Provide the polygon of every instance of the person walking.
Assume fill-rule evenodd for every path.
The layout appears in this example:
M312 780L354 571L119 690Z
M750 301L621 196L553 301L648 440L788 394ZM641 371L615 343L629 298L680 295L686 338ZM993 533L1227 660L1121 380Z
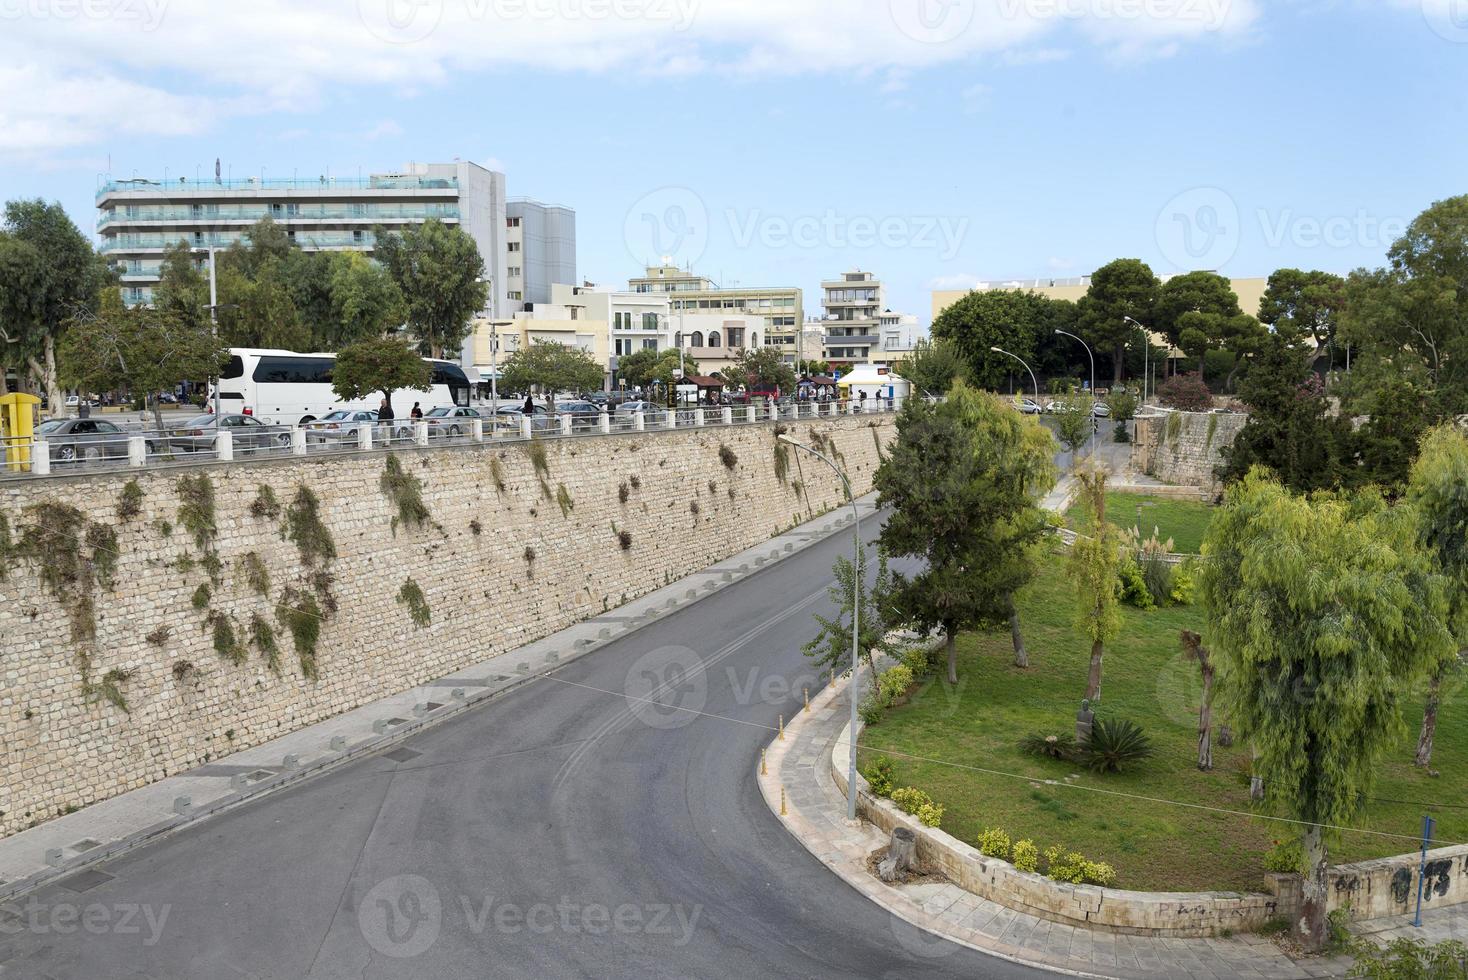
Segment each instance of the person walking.
M378 411L378 420L382 427L385 441L390 442L392 437L392 422L396 418L389 398L385 396L381 399Z
M523 414L527 416L533 415L535 408L535 404L531 395L527 394L522 410Z
M421 408L420 403L415 401L411 410L410 415L413 420L418 420L423 418L423 412Z

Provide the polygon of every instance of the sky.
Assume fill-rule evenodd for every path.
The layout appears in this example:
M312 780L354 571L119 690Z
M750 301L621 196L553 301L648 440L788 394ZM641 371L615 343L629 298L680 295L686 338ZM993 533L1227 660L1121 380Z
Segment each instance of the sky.
M232 176L352 175L462 157L506 172L509 192L576 209L580 277L616 287L665 255L725 285L803 287L807 316L819 313L820 281L859 267L885 282L888 308L929 319L931 291L1018 279L1085 275L1115 257L1140 257L1162 275L1208 267L1239 278L1293 266L1343 272L1380 263L1409 220L1433 202L1468 190L1468 0L318 0L0 0L0 196L58 199L88 234L95 227L94 190L104 177L208 175L217 156Z

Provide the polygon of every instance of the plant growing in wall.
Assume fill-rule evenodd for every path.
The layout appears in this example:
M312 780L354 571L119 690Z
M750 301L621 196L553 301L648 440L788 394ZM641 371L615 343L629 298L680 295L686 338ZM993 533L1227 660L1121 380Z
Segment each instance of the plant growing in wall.
M790 457L788 444L776 441L774 448L774 470L777 480L782 484L787 483Z
M106 588L113 587L117 561L119 554L116 533L110 526L92 521L88 526L86 536L86 544L92 554L92 563L97 583Z
M395 535L400 524L416 529L429 522L431 515L428 508L422 499L422 485L416 476L404 470L397 456L390 452L386 458L384 471L379 482L382 492L388 497L396 512L390 524Z
M333 537L321 517L319 500L307 486L301 485L286 513L284 530L286 538L296 545L301 564L307 570L326 568L337 556Z
M548 483L550 472L544 443L539 438L533 438L528 442L523 444L526 455L530 460L542 490L543 495L546 500L551 500L553 496Z
M420 629L425 628L431 623L431 611L421 587L410 577L401 586L397 596L397 601L406 607L410 618L416 627Z
M319 679L317 656L317 648L323 615L314 593L294 588L287 588L282 594L276 608L276 619L291 635L303 676L312 681Z
M84 692L88 700L93 701L100 699L105 700L126 714L130 714L130 708L121 686L132 678L132 671L115 668L106 672L96 684L84 684Z
M265 659L268 669L276 675L280 675L280 654L273 627L257 612L252 615L250 631L251 642Z
M257 494L249 508L250 515L257 519L274 519L279 516L281 507L273 490L269 485L262 484L258 486Z
M506 488L506 484L502 465L498 455L492 455L489 460L491 478L497 493L503 493Z
M247 653L236 632L232 618L226 614L213 610L206 620L206 627L212 631L213 646L217 655L237 666L244 664L247 658Z
M564 518L569 516L569 514L574 508L574 502L570 494L564 484L560 483L557 487L556 500Z
M737 453L725 444L720 444L718 452L722 465L731 472L736 469L738 462Z
M119 520L127 521L140 515L144 493L135 478L128 480L120 493L116 511Z
M176 483L176 491L180 502L177 514L178 523L192 535L196 545L200 550L210 550L217 532L214 488L208 473L201 473L194 476L184 475Z
M194 609L202 611L208 608L212 598L212 594L208 583L201 583L196 589L191 599L191 604Z
M271 589L270 576L267 568L258 553L251 551L242 556L238 561L240 574L251 591L262 596L268 596Z

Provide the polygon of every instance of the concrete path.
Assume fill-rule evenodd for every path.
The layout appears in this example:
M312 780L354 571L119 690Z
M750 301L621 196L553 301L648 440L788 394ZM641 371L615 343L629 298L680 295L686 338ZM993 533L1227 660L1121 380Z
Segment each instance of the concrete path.
M871 824L847 825L845 798L830 775L830 755L846 724L850 707L844 696L844 679L812 701L811 712L798 714L780 739L770 742L760 788L768 805L779 814L783 791L786 828L829 868L889 914L892 933L905 948L936 962L954 954L957 943L1017 962L1080 976L1108 978L1164 977L1215 980L1343 977L1351 964L1348 958L1315 958L1294 962L1266 937L1245 933L1228 938L1178 939L1116 935L1058 923L1008 909L944 881L889 886L867 871L866 858L888 842ZM1383 919L1368 924L1359 932L1384 940L1404 935L1434 942L1468 933L1468 918L1460 907L1424 913L1424 929L1413 929L1408 919Z

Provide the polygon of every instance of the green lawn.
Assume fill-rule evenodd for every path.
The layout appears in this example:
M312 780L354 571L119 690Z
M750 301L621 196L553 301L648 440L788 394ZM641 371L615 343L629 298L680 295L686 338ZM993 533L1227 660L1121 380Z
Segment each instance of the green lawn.
M1147 538L1156 527L1161 540L1173 539L1175 553L1195 554L1200 551L1204 535L1211 520L1213 507L1195 500L1181 500L1134 493L1107 492L1106 496L1107 522L1121 528L1137 527L1140 507L1142 535ZM1077 501L1065 514L1068 527L1080 533L1088 533L1092 524L1088 510Z
M1124 606L1122 638L1108 649L1099 715L1134 719L1151 737L1158 754L1129 773L1101 776L1069 763L1036 759L1018 751L1024 734L1070 732L1085 687L1089 648L1072 626L1073 595L1059 556L1047 556L1040 578L1021 596L1021 615L1032 666L1027 671L1014 668L1008 631L962 637L957 687L931 680L862 736L863 762L885 751L940 761L918 762L893 754L898 784L921 787L946 808L942 828L971 844L984 827L999 826L1014 839L1029 837L1042 849L1058 842L1117 867L1120 887L1149 890L1261 890L1264 852L1291 829L1275 822L1087 792L1095 788L1235 810L1248 810L1248 748L1214 749L1214 771L1196 770L1196 715L1201 689L1197 667L1181 655L1179 629L1202 630L1199 606L1143 612ZM1435 801L1439 841L1468 840L1468 687L1460 674L1441 710L1433 766L1444 774L1434 779L1411 765L1422 700L1411 696L1402 745L1382 766L1362 827L1409 835L1419 833L1424 807L1411 801ZM1412 843L1348 833L1330 847L1332 862L1351 861L1413 851ZM1023 775L1018 779L943 765L941 761ZM1044 780L1064 781L1074 775L1071 786L1045 784Z

